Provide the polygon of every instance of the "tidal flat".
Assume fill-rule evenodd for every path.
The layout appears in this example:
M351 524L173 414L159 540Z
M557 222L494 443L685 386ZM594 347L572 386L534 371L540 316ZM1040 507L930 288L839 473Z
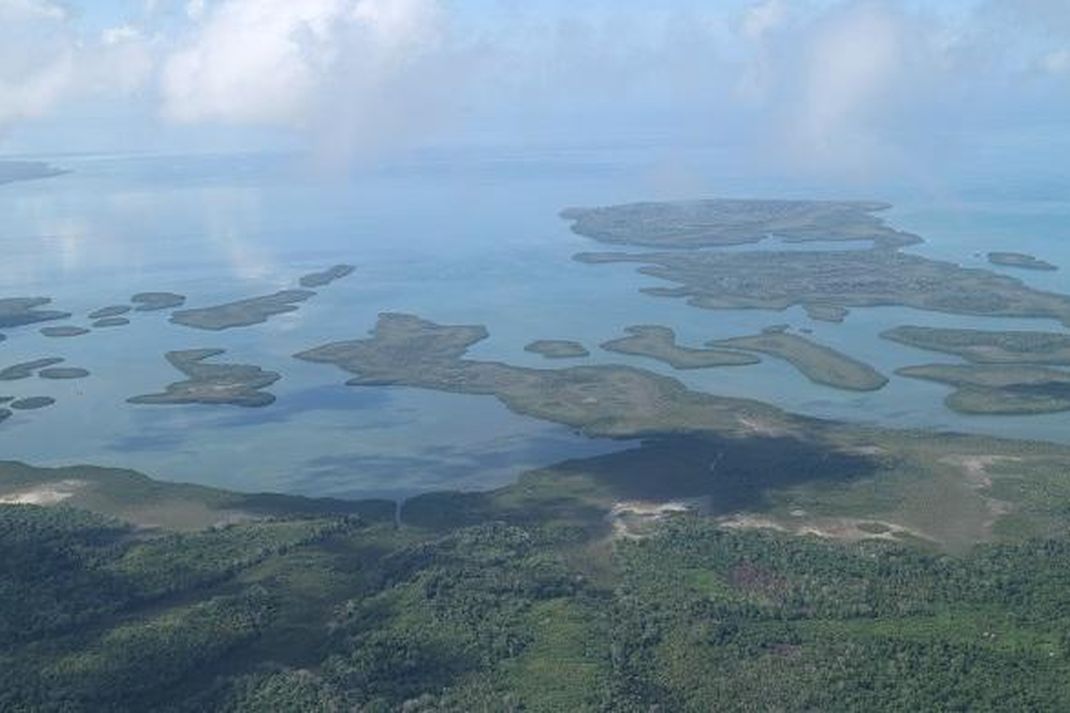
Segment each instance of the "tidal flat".
M275 396L262 390L277 382L281 377L280 373L264 370L257 366L244 364L224 364L204 363L207 359L220 356L226 352L221 349L192 349L168 352L165 357L172 366L187 376L187 380L169 384L164 392L130 397L127 401L134 404L169 405L193 404L230 405L246 407L261 407L275 402Z
M918 236L890 228L876 213L891 207L886 203L862 201L819 201L708 199L676 202L643 202L595 208L568 208L561 212L561 217L572 222L572 232L606 243L666 248L693 248L740 245L759 242L774 236L789 242L832 241L869 241L884 247L896 247L922 242Z
M217 331L265 323L272 316L292 312L298 310L298 303L303 302L316 295L315 291L303 290L283 290L272 294L231 302L209 307L176 311L170 317L171 322L185 326L204 330Z
M988 252L987 259L990 264L999 266L1042 271L1054 271L1058 270L1058 266L1029 254L1016 252Z
M542 339L530 342L524 348L526 352L538 354L548 359L586 358L590 353L581 343L571 340L549 339Z
M711 342L711 346L723 347L758 352L788 361L801 373L813 382L841 389L860 391L874 391L883 388L889 380L869 365L804 337L788 333L780 329L768 329L757 335L738 337Z
M1063 412L1070 410L1070 372L1038 366L1018 365L965 365L931 364L901 368L896 371L898 375L943 383L956 388L945 400L948 407L962 414L1026 415Z
M973 363L986 364L1027 364L1061 366L1070 366L1070 334L1034 331L995 331L968 329L939 328L905 325L880 333L882 338L921 349L957 355Z
M675 332L670 328L657 325L635 325L624 328L628 336L604 342L601 346L604 350L619 353L646 357L660 361L680 370L709 368L727 366L741 366L759 363L761 359L751 354L723 349L715 349L688 347L677 344Z

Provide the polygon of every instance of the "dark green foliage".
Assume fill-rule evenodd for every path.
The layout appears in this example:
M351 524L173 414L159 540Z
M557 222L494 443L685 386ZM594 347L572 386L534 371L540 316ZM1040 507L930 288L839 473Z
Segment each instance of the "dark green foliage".
M607 540L577 531L554 537L551 524L511 525L492 521L452 530L361 528L353 519L280 519L243 523L186 535L146 536L113 521L68 509L2 505L0 523L4 640L0 648L0 710L139 711L450 711L967 710L1065 710L1070 699L1070 540L1054 539L979 546L965 556L936 555L882 540L850 544L766 532L725 530L709 519L681 514L651 525L645 538Z

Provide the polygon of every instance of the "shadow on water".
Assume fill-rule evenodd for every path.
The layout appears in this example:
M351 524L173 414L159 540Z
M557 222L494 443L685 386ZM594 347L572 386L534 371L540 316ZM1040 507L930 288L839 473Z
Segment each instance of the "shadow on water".
M554 467L526 472L517 485L486 493L434 493L415 497L403 503L402 518L405 523L439 529L496 518L524 522L562 520L578 524L599 521L613 503L631 501L663 502L701 499L703 510L715 516L741 511L761 511L771 507L771 492L810 483L842 484L873 476L887 465L877 458L844 452L818 442L788 437L758 436L743 439L701 435L670 434L646 439L639 447L590 458L566 461Z

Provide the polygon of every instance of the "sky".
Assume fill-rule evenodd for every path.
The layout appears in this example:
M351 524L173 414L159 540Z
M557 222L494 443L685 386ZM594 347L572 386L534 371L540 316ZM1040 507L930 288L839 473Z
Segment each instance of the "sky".
M347 164L418 147L445 145L582 145L668 140L681 146L722 144L789 168L851 174L880 170L898 172L964 149L962 142L1008 141L1023 133L1070 136L1070 0L706 0L572 0L0 0L0 156L70 152L173 152L276 149L303 151L325 163Z

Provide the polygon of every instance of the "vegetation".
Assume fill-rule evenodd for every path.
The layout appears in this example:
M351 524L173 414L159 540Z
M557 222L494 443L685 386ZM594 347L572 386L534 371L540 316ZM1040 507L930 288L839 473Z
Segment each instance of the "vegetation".
M711 345L760 352L788 361L811 381L836 388L861 391L878 390L887 384L888 379L868 365L825 346L803 337L778 330L766 330L763 334L715 341Z
M573 221L572 230L578 234L608 243L657 247L692 248L756 243L774 235L788 242L869 240L884 247L907 245L922 241L917 236L892 229L873 213L888 208L888 204L859 201L816 201L709 199L677 202L644 202L597 208L568 208L560 214L564 219Z
M936 328L916 326L900 326L882 333L880 337L922 349L954 354L974 363L989 364L1026 364L1070 366L1070 334L1034 331L990 331L967 329Z
M129 300L136 305L135 311L154 311L182 306L187 299L184 295L168 292L144 292L133 295Z
M607 538L604 519L587 531L551 524L550 509L535 512L524 526L493 518L435 529L370 525L350 518L286 518L242 523L196 533L148 535L111 519L64 507L0 506L0 707L5 710L338 711L605 710L1056 710L1070 705L1070 618L1064 599L1070 580L1070 540L1061 538L981 546L959 557L928 553L909 545L876 541L848 544L771 532L724 529L713 519L686 513L658 518L639 536Z
M182 310L172 313L170 322L193 328L216 331L239 327L244 327L264 323L272 316L292 312L298 309L297 303L303 302L314 296L315 292L301 288L300 290L284 290L271 294L203 308Z
M636 325L624 328L628 336L605 342L600 346L605 350L625 354L643 356L664 362L676 369L691 369L754 364L760 362L759 358L745 353L720 349L707 349L684 347L677 344L674 331L666 327L654 325Z
M1038 414L1060 412L1070 410L1070 372L1043 367L1022 365L960 365L933 364L901 368L895 372L900 375L948 384L956 388L946 399L948 407L961 413L974 414Z
M0 328L11 328L46 321L69 318L71 314L63 311L40 309L40 308L51 303L51 298L20 298L0 298Z
M226 350L216 349L195 349L169 352L165 355L169 363L188 377L188 380L170 384L163 393L143 395L130 398L128 402L138 404L224 404L248 407L261 407L275 402L275 396L262 390L272 385L282 377L279 373L265 370L253 365L237 364L205 364L206 359L223 354Z
M589 351L580 343L570 340L560 340L544 339L533 341L524 347L525 351L537 354L549 359L580 358L589 356Z
M310 273L303 276L299 279L299 283L302 288L317 288L325 286L337 280L352 274L356 268L352 265L344 264L339 264L322 271Z

